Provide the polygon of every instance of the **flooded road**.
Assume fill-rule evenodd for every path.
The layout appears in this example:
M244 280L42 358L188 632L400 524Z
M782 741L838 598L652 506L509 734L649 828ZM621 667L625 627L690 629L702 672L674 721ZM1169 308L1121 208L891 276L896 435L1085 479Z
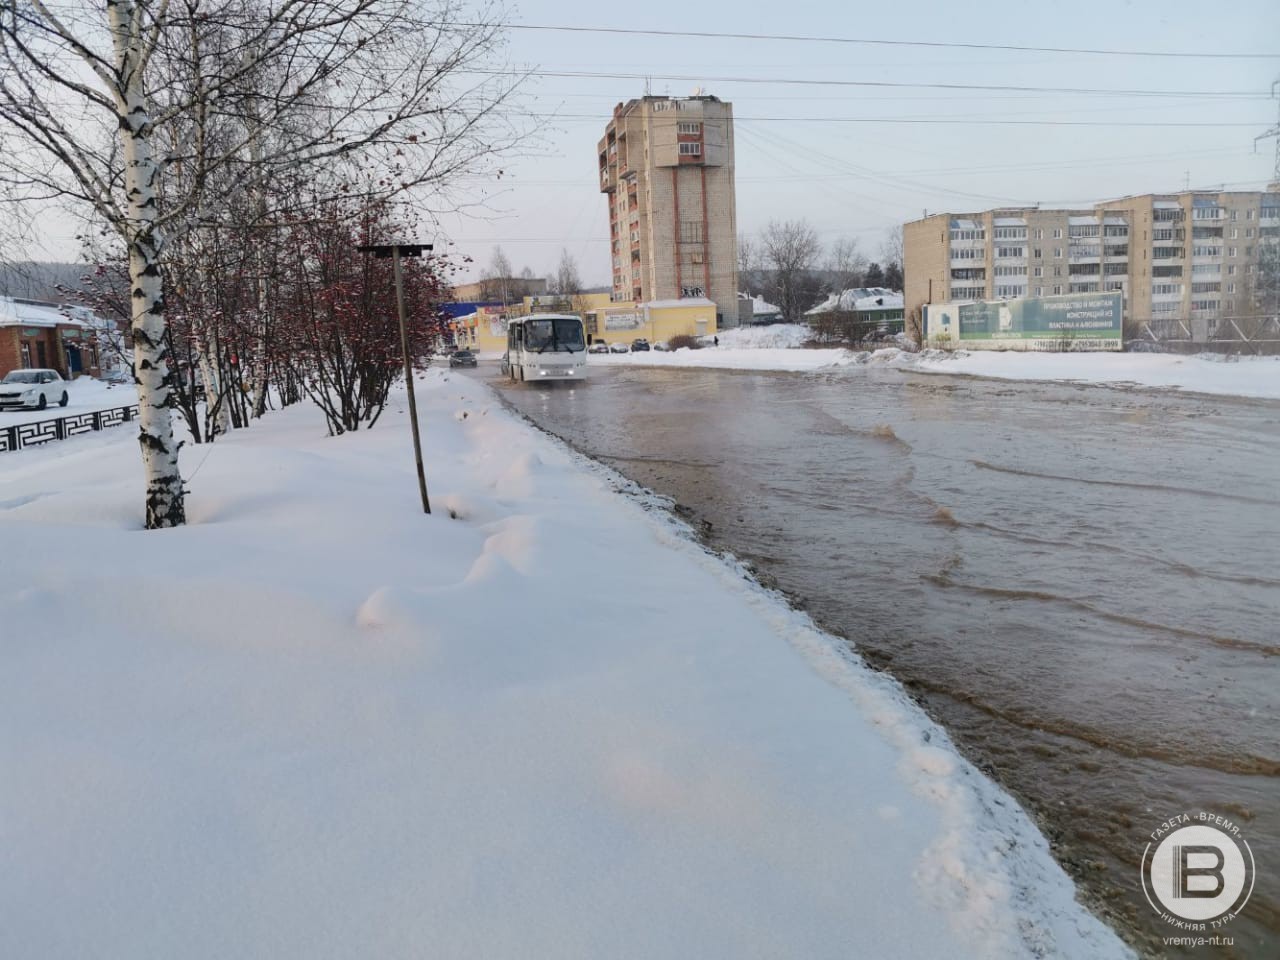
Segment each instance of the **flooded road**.
M1257 860L1257 886L1243 915L1217 933L1235 938L1234 948L1205 947L1188 955L1276 957L1280 931L1280 404L1120 389L931 376L865 367L801 374L598 367L587 385L513 388L483 368L507 401L550 432L682 505L711 545L749 560L759 575L897 679L948 729L965 754L1025 802L1092 903L1148 953L1165 953L1158 938L1176 933L1156 917L1140 888L1139 865L1151 831L1170 815L1210 810L1237 821Z

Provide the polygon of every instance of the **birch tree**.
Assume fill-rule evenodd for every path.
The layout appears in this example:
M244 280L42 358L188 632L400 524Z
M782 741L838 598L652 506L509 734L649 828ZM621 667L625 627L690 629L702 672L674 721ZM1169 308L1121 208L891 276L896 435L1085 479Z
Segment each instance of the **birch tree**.
M132 343L145 483L145 523L151 529L185 523L184 493L171 409L174 374L168 354L164 257L175 237L214 221L230 198L266 191L278 176L359 157L367 177L344 188L346 198L410 196L428 212L459 208L463 201L452 189L458 174L484 172L487 161L521 139L504 106L517 83L501 70L468 73L479 61L491 68L500 40L498 7L470 9L452 0L78 0L55 7L44 0L0 0L0 190L13 201L59 198L83 205L120 237L129 265Z

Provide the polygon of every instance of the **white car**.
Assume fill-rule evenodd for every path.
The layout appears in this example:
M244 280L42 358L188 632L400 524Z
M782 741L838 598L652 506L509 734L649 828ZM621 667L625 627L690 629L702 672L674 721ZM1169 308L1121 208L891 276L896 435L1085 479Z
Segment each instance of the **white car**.
M630 349L627 344L619 342L620 343L614 343L609 346L609 352L612 354L625 354L630 352Z
M50 403L65 407L68 403L67 383L56 370L36 368L10 371L0 382L0 408L30 408L45 409Z

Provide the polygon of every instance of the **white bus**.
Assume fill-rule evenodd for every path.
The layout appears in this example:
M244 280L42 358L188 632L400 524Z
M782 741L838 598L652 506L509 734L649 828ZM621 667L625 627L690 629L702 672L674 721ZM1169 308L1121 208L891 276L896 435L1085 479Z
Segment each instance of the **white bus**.
M562 314L533 314L510 319L508 323L508 349L503 361L503 372L516 381L585 380L587 358L583 322L578 316Z

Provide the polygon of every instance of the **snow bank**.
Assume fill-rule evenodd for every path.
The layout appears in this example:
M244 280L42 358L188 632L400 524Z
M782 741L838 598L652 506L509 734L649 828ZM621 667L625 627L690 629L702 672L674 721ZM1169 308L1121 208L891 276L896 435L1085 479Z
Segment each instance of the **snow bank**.
M1031 380L1055 380L1168 388L1211 394L1280 399L1280 357L1224 357L1213 353L1190 356L1147 353L1053 353L926 350L904 361L922 372L966 374L1004 379ZM905 362L900 358L894 357L893 362Z
M1225 357L1211 353L1191 356L1147 353L1061 353L925 350L915 353L896 348L859 352L833 348L797 349L807 338L808 329L801 324L774 327L744 328L722 333L720 346L696 350L615 355L591 355L591 364L701 367L750 370L805 371L854 365L883 364L930 374L958 374L1016 380L1061 381L1173 389L1212 394L1280 400L1280 357Z
M112 431L0 457L0 537L14 563L0 587L6 629L0 647L0 822L5 852L0 911L6 955L48 958L170 956L198 958L805 956L1120 957L1128 951L1073 899L1073 887L1020 807L967 763L903 692L724 560L705 553L654 499L505 413L479 381L433 371L419 393L433 516L421 516L401 396L373 430L326 439L321 417L308 406L279 412L217 444L184 450L191 524L171 531L142 532L139 456L132 430Z

